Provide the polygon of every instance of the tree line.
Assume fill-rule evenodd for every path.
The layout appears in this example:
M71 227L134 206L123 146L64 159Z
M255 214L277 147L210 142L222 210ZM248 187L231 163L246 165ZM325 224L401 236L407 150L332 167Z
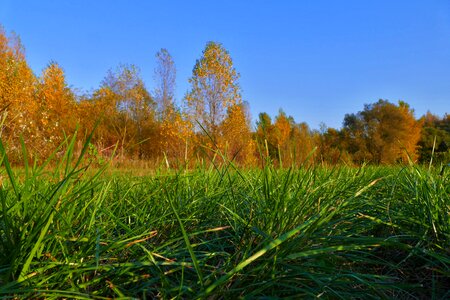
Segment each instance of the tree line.
M123 64L108 72L98 88L89 94L78 95L67 83L63 68L56 62L50 62L40 75L34 74L26 60L24 48L18 36L6 33L0 26L0 89L1 139L7 146L10 161L22 163L26 147L28 159L44 159L54 152L56 147L77 130L80 144L89 132L93 132L90 154L100 159L115 154L115 160L123 163L134 161L173 166L197 163L201 161L222 163L225 157L242 166L258 166L269 160L280 166L298 166L311 163L356 165L364 163L383 164L405 163L409 161L427 163L433 158L436 163L450 160L450 115L446 114L442 117L429 113L417 119L412 108L404 100L394 104L384 99L365 105L361 111L345 115L341 129L323 127L319 130L313 130L305 123L298 123L282 110L273 118L264 112L259 114L255 127L252 126L248 103L242 99L239 77L229 53L220 43L208 42L196 63L189 79L190 89L183 98L180 107L175 100L176 68L172 57L166 49L162 49L156 54L155 83L153 90L149 90L143 80L137 66Z

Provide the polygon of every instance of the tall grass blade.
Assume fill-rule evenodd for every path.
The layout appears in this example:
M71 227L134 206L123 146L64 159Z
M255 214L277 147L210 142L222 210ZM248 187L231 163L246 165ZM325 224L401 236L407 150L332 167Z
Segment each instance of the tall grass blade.
M309 221L303 224L282 235L278 238L270 242L260 250L245 260L241 262L235 267L217 280L208 286L197 298L202 298L207 297L218 287L226 283L229 279L242 270L247 266L265 254L269 251L279 246L285 242L299 233L304 228L309 225Z
M193 248L183 224L183 223L174 205L172 199L171 201L169 196L169 202L173 212L179 224L185 244L194 265L194 267L198 276L199 281L202 287L204 286L204 278L197 258L194 252Z

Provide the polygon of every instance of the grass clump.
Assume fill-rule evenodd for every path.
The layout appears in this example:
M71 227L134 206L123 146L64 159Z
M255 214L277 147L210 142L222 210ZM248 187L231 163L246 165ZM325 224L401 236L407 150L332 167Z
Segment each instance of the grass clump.
M0 190L0 296L6 298L28 297L39 298L230 298L314 297L337 298L449 298L450 258L450 189L449 174L413 166L407 167L316 168L278 169L268 165L263 169L241 170L229 165L217 168L202 167L189 171L157 172L148 176L135 176L115 174L101 175L103 169L87 172L88 165L83 165L83 150L80 157L74 157L73 139L65 142L66 153L57 163L51 173L36 165L13 172L3 150L1 175L3 180Z

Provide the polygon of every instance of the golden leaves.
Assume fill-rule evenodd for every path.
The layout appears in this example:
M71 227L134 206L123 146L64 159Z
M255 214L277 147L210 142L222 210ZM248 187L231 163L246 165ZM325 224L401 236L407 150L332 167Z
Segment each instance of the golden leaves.
M222 149L227 155L229 159L234 159L234 161L241 164L250 165L254 163L255 159L254 155L256 148L252 136L249 117L245 106L242 102L241 104L235 104L229 107L227 113L226 117L221 125L222 134L219 143Z
M213 42L209 42L206 46L202 56L196 63L193 72L192 77L188 80L191 84L191 90L185 97L186 104L193 119L193 125L198 121L201 125L214 139L218 137L219 125L223 120L227 109L242 102L240 92L240 88L237 81L239 77L233 66L231 58L227 50L220 44Z

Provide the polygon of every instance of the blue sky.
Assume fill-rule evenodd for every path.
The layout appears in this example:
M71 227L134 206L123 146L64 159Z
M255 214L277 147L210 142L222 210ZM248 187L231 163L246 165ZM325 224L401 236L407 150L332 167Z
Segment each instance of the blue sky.
M257 118L259 112L267 112L274 117L281 108L298 122L306 122L313 128L318 129L321 122L331 127L340 128L345 114L362 110L365 103L372 103L381 98L395 102L400 99L410 103L419 117L428 110L439 115L450 112L450 0L404 1L327 1L321 0L295 1L100 1L32 1L0 0L0 22L8 32L13 31L19 34L26 49L28 62L37 74L52 60L57 62L64 68L69 84L78 89L87 90L97 88L108 70L122 63L135 64L140 67L148 89L152 90L156 51L166 47L174 58L177 69L177 100L181 101L189 86L188 81L195 63L208 41L221 42L232 56L236 69L241 75L240 83L243 91L243 98L250 103L253 119Z

